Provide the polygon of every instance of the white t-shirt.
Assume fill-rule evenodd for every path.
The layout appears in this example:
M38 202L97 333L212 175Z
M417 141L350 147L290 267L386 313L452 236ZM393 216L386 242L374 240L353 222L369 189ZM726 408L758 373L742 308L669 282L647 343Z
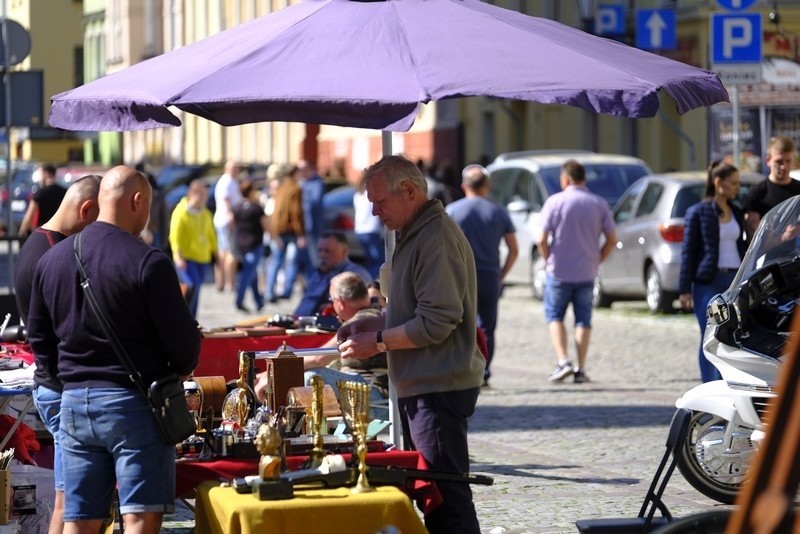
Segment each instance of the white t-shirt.
M718 267L723 268L731 268L735 269L739 267L741 263L737 245L737 240L740 234L740 230L739 225L735 218L731 217L730 221L726 223L720 222L719 226L720 230L719 252L718 261Z
M366 191L361 192L356 191L353 198L354 210L354 230L356 234L379 233L383 232L383 227L379 217L372 215L372 204L369 200Z
M230 203L231 207L234 209L240 205L243 199L241 193L238 181L227 173L222 175L215 187L214 194L216 209L213 220L214 226L218 228L226 226L230 220L230 212L225 201L227 199Z

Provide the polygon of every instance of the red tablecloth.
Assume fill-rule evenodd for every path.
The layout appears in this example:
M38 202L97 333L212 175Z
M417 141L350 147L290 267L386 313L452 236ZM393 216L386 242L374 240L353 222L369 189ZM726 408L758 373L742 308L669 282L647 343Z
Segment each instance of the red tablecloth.
M182 496L191 491L203 481L223 479L229 481L234 478L239 478L251 475L257 475L258 467L258 459L222 459L211 461L176 461L176 496ZM392 467L423 470L427 470L428 466L423 457L416 451L389 451L368 453L366 460L368 465L383 467ZM410 493L412 498L417 498L423 500L423 509L427 512L440 504L441 498L438 489L434 483L420 480L416 480ZM288 456L287 461L287 467L291 470L298 470L307 460L308 456ZM350 455L344 454L344 460L350 462Z
M28 344L26 343L2 343L2 347L6 350L4 353L0 353L0 356L6 356L15 359L21 359L26 363L31 365L34 361L34 356Z
M278 349L285 340L287 345L296 349L320 347L333 337L334 333L302 333L271 336L265 336L230 338L215 338L211 337L202 339L199 365L195 371L193 376L223 376L228 380L235 380L239 378L238 363L238 351L272 351ZM258 373L265 370L264 360L257 360L255 364Z

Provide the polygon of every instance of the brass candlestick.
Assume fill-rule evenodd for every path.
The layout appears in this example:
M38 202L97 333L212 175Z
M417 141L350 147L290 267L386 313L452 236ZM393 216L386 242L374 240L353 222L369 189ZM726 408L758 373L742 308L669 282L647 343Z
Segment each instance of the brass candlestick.
M354 445L354 451L358 459L359 476L356 484L350 491L355 494L376 491L368 485L367 474L366 457L367 449L366 436L368 421L370 385L358 382L338 381L337 385L339 389L341 410L345 420L351 428Z
M311 468L318 468L322 463L325 453L324 447L323 428L325 421L323 410L323 395L324 381L319 375L314 375L309 378L309 383L312 388L311 415L311 427L314 443L314 447L310 454Z

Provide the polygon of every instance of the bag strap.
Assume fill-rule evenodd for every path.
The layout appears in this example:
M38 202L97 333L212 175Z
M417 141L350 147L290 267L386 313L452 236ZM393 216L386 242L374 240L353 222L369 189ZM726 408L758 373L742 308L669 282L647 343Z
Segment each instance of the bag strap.
M80 284L83 289L87 300L95 316L101 325L113 348L115 353L127 371L130 379L145 396L149 400L149 395L144 385L141 375L134 366L121 342L112 329L95 298L82 263L81 248L81 233L77 233L73 248L80 276Z

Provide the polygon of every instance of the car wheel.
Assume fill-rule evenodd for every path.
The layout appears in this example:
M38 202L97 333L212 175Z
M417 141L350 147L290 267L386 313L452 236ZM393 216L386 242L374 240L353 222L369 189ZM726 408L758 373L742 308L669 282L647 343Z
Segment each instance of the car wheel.
M531 254L530 273L530 281L532 289L532 295L534 299L541 301L544 299L544 294L546 279L546 265L545 261L535 249Z
M595 278L593 290L593 298L592 303L595 308L610 308L613 302L613 299L603 291L602 284L599 276Z
M655 266L651 264L648 267L646 273L646 300L648 308L651 313L663 312L668 313L673 311L672 300L671 295L663 290L659 274Z

